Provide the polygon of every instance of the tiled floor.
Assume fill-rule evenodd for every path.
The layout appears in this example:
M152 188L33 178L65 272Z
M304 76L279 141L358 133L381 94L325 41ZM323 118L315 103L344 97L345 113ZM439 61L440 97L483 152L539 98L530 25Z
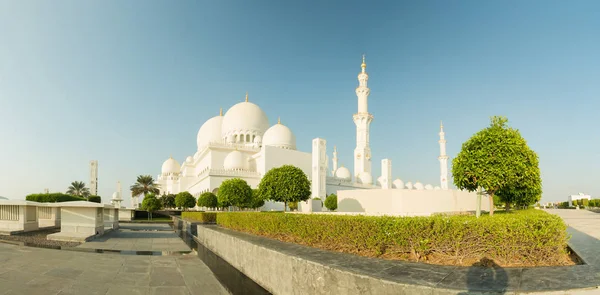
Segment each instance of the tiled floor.
M544 211L560 216L567 224L567 225L598 239L600 239L600 213L596 213L586 210L562 209L547 209Z
M89 242L84 243L77 248L130 251L158 251L169 252L192 251L167 224L121 224L120 229L108 233Z

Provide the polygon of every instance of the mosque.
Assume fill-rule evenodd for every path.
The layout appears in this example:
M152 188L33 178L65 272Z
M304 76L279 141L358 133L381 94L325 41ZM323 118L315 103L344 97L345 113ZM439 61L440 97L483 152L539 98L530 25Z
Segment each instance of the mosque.
M192 156L188 156L182 164L171 157L164 162L157 180L162 192L175 194L186 190L196 197L205 192L217 192L220 185L225 179L238 178L244 179L251 187L256 188L264 174L272 168L288 164L296 166L303 170L312 181L313 189L313 197L321 197L342 190L371 189L440 190L448 190L448 159L443 125L440 126L440 157L440 186L424 185L419 182L414 183L391 179L391 159L382 159L382 174L374 182L371 167L372 156L369 144L369 128L374 116L368 112L368 99L370 91L367 85L369 76L366 71L366 63L363 55L361 71L358 75L359 84L355 91L358 99L358 112L352 116L356 127L356 147L354 151L354 165L352 173L346 166L338 166L337 150L334 146L330 167L328 156L325 151L325 141L319 138L320 146L315 146L315 138L312 152L305 152L296 150L296 138L291 130L278 120L277 124L270 126L267 116L259 106L249 101L247 92L245 101L234 105L224 115L221 109L220 114L207 120L200 128L197 135L197 151ZM266 204L269 210L277 204Z

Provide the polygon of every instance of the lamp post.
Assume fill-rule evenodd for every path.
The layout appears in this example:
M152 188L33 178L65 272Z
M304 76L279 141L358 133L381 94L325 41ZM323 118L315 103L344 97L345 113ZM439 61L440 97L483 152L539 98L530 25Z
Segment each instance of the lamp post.
M476 217L479 218L481 214L481 203L483 192L481 187L479 187L477 192L477 196L476 213Z

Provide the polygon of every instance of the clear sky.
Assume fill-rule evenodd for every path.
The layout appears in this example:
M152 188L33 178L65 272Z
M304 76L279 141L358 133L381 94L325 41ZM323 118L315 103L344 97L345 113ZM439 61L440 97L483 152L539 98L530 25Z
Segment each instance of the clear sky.
M196 133L204 121L244 99L245 93L266 112L272 125L279 117L296 135L299 150L310 152L313 137L326 138L329 152L337 145L341 164L351 168L356 135L352 117L357 108L356 88L362 53L366 53L370 86L369 109L375 118L370 128L374 177L380 176L380 160L392 158L394 178L439 185L438 138L440 119L445 123L450 159L458 153L462 143L477 131L487 126L491 115L505 115L539 155L544 188L543 201L566 200L567 195L584 192L600 198L600 167L598 110L600 106L600 1L278 1L0 1L0 195L18 200L49 187L50 191L65 191L72 180L89 181L89 160L99 160L99 193L107 201L120 179L128 205L128 187L139 174L159 175L162 162L171 154L180 162L196 151Z

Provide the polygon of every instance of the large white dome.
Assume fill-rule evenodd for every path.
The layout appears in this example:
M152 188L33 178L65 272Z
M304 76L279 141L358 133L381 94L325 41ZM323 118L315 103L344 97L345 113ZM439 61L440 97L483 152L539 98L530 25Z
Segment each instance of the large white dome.
M335 172L335 177L342 179L349 180L351 180L351 174L347 167L340 166Z
M371 174L367 172L361 172L358 176L358 182L364 184L369 184L369 185L373 183L373 180Z
M417 190L424 190L424 185L418 181L414 184L414 188Z
M239 151L236 150L231 152L225 157L224 164L224 169L231 170L246 170L248 165L247 164L247 159L245 155Z
M231 107L226 113L223 118L221 129L221 138L226 138L228 139L237 135L238 139L232 141L239 142L252 143L254 139L252 137L257 135L262 136L269 127L268 119L264 111L254 103L245 101L237 104Z
M403 189L405 188L405 184L404 183L401 179L397 178L397 179L393 181L393 187L397 189Z
M206 121L200 128L197 135L197 146L198 150L199 150L211 142L218 142L222 140L222 134L221 130L223 120L223 116L215 116Z
M162 166L162 168L161 170L162 174L167 174L171 173L176 174L180 173L181 167L179 163L174 159L171 157L165 161Z
M278 123L267 130L264 134L262 141L262 146L273 146L286 149L296 150L296 140L295 136L290 129L286 126L282 124Z

